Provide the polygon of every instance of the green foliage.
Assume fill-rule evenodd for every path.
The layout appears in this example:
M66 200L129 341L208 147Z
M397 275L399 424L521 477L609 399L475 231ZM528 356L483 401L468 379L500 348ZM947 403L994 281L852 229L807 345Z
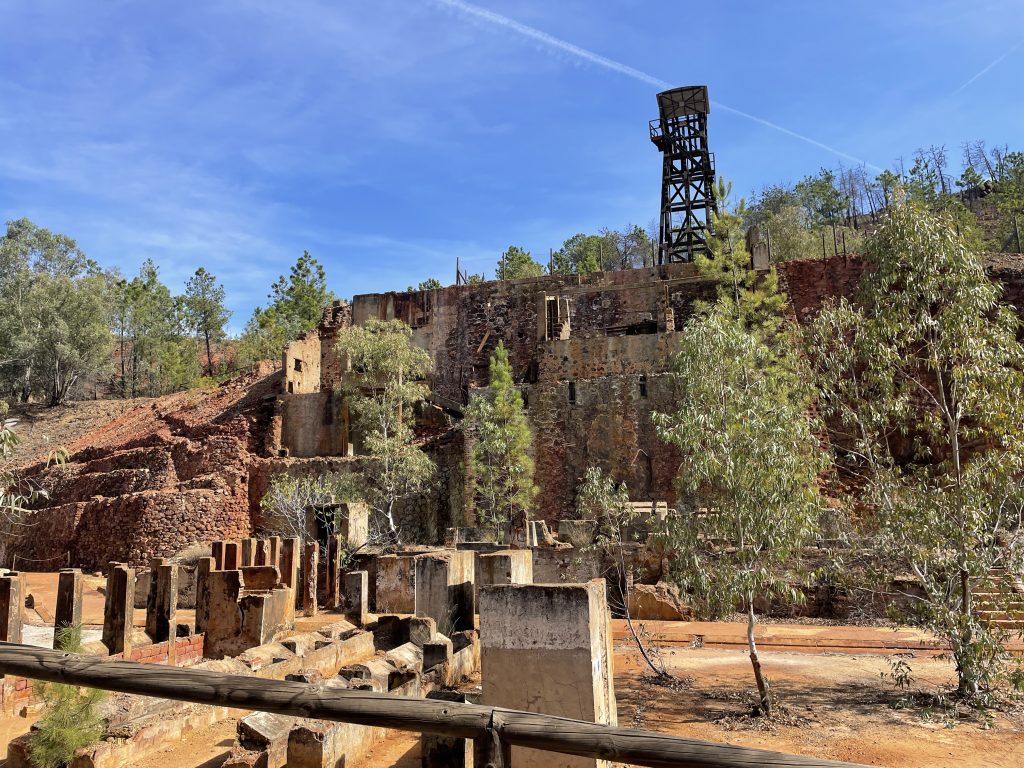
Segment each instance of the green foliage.
M552 274L589 274L594 272L615 270L654 265L655 244L642 227L631 224L621 231L603 227L598 234L576 234L564 241L563 246L552 255Z
M529 252L512 244L503 255L499 262L496 274L496 280L513 280L540 276L544 274L544 267L533 259Z
M714 617L744 604L748 612L750 654L764 712L770 713L771 701L753 642L754 602L758 598L797 601L803 596L790 586L799 571L801 548L816 537L821 509L816 475L824 469L822 449L808 413L808 393L795 366L796 354L786 355L792 367L780 367L778 344L788 343L788 336L777 337L773 347L735 317L728 303L722 303L685 326L674 365L679 387L677 411L653 416L660 437L678 448L682 457L677 483L681 507L679 516L670 521L667 543L677 554L671 573L699 610Z
M191 330L204 340L207 360L207 374L212 376L214 372L212 349L212 344L223 340L226 334L225 327L231 314L225 307L225 292L223 286L217 284L215 276L200 267L187 282L184 297L184 309L186 319Z
M826 224L830 224L841 216L847 207L847 200L843 193L837 187L835 175L831 170L822 168L817 175L806 177L795 185L794 191L809 218L815 225L822 226Z
M479 524L497 530L510 525L514 514L521 510L530 511L537 490L533 483L534 463L532 458L533 436L525 415L522 396L513 381L507 350L500 342L490 360L490 381L485 393L472 395L466 411L465 428L472 438L468 470L471 476Z
M292 267L287 278L282 275L273 283L269 296L272 302L265 308L257 307L247 324L239 341L237 355L240 363L252 363L267 359L276 360L280 358L285 343L316 327L322 317L324 310L336 297L326 286L326 275L323 266L306 250L302 255Z
M578 233L565 240L561 248L554 252L552 260L554 274L576 274L585 275L601 270L602 238L597 235L589 235Z
M575 506L577 517L581 519L592 519L598 522L597 538L602 540L621 542L625 527L633 521L628 491L624 484L616 483L613 477L606 474L598 467L588 467L578 491Z
M748 328L757 329L764 339L778 333L782 325L782 312L786 303L784 295L779 292L777 274L773 268L761 276L754 270L751 257L746 247L744 220L746 212L745 201L741 198L735 206L731 205L732 184L719 177L715 192L720 211L714 217L715 236L711 244L711 257L699 255L696 262L701 274L717 284L717 304L721 311L735 318ZM701 303L697 310L708 312L711 308Z
M892 206L870 248L871 268L865 278L861 307L842 300L829 303L808 330L807 349L814 362L821 406L849 470L866 478L863 500L874 512L868 532L884 567L879 576L887 585L895 575L913 574L924 598L911 591L898 617L934 632L946 642L956 665L961 696L973 697L990 685L1005 668L1006 654L999 629L981 622L972 596L975 585L989 583L993 592L1013 593L1009 575L1024 567L1024 552L1013 532L1020 529L1024 502L1024 419L1019 394L1024 383L1024 350L1018 341L1019 322L1013 310L999 302L999 288L986 277L981 259L958 230L952 214L930 212L919 202Z
M421 281L415 289L411 285L408 289L409 292L416 291L423 291L439 289L443 287L440 281L435 278L428 278L427 280Z
M102 370L108 363L111 346L109 329L110 287L108 278L77 246L72 239L37 226L27 219L8 222L6 233L0 239L0 353L0 383L23 402L40 393L53 405L63 403L82 376Z
M118 349L119 387L123 397L154 396L187 388L193 385L200 375L198 344L191 329L187 297L174 297L168 287L160 280L158 266L151 260L146 260L133 280L120 280L114 286L113 327Z
M428 396L430 388L424 383L432 368L431 358L425 351L413 345L411 328L400 320L383 321L371 320L364 326L341 328L336 339L336 350L345 368L344 387L361 453L367 456L356 486L348 490L368 503L378 522L396 543L401 538L394 514L397 502L426 490L435 470L433 463L415 443L414 426L414 408Z
M56 683L34 683L34 692L43 701L44 713L31 734L28 749L33 764L41 768L63 768L71 763L77 751L94 744L104 736L105 722L96 709L106 694L101 690ZM57 628L57 646L66 652L81 653L81 626L66 626Z

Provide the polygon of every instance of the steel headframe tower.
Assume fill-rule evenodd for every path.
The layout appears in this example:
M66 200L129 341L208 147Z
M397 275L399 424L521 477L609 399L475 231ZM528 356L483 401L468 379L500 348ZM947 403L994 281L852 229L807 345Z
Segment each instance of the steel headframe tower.
M709 239L713 234L711 213L717 210L714 194L714 156L709 152L707 136L708 94L706 86L688 86L665 91L657 95L660 118L649 123L651 140L663 154L663 168L660 215L658 263L689 262L699 253L710 254Z

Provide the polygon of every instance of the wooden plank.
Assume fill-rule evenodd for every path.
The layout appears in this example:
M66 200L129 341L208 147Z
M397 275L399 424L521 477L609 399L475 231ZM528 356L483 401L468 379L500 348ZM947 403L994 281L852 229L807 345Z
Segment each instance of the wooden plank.
M179 668L85 656L10 643L0 643L0 672L45 681L66 683L132 694L301 717L474 739L482 755L495 767L508 768L509 747L513 745L656 768L752 768L759 765L774 768L864 768L849 764L643 731L625 729L546 715L454 702L414 699L364 691L324 689L319 685L223 674L207 670Z

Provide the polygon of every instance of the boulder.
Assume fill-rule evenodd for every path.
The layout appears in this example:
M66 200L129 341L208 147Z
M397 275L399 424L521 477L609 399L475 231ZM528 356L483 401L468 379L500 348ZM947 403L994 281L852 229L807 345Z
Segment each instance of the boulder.
M663 620L672 621L687 620L689 616L689 609L680 597L678 589L675 585L665 582L659 582L653 585L641 584L634 584L629 594L629 607L630 615L633 619L646 620Z

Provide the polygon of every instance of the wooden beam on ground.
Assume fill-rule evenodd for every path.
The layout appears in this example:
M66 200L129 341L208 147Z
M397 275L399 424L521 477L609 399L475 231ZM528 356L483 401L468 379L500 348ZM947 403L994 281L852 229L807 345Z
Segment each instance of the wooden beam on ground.
M0 674L160 698L409 731L431 733L478 740L478 751L493 765L507 768L508 747L513 745L656 768L864 768L851 764L610 726L545 715L453 702L415 699L364 691L324 689L319 685L223 674L206 670L112 660L10 643L0 643Z

